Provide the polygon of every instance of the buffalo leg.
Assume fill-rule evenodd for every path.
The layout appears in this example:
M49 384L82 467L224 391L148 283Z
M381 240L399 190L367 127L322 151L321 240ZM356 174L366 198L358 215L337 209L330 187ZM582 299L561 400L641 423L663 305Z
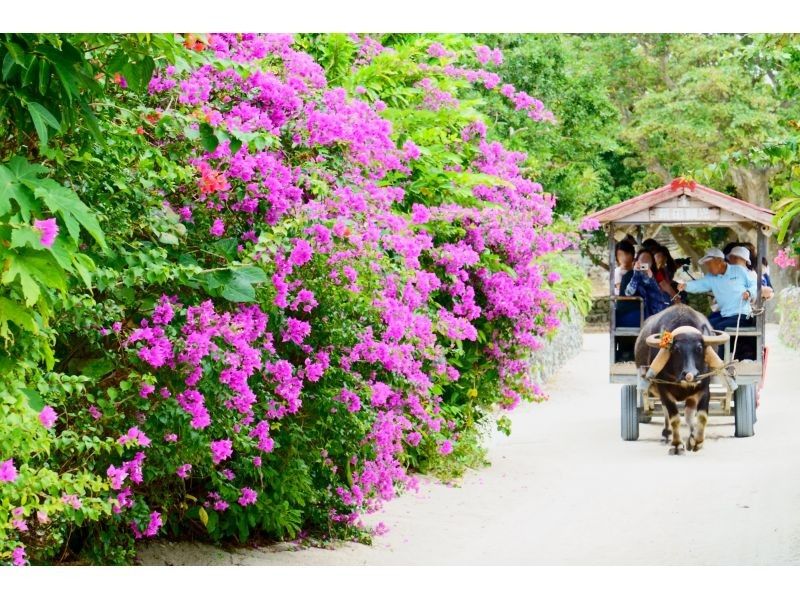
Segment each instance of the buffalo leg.
M666 411L665 418L668 422L669 427L671 431L671 439L672 449L670 449L670 454L680 454L684 449L680 436L680 418L677 405L674 399L670 396L660 387L659 392L662 403Z
M695 415L697 408L697 398L694 396L690 396L685 399L685 421L689 429L689 436L687 440L687 448L692 450L694 445L693 446L696 425L695 424Z
M690 438L689 445L689 450L697 451L701 449L704 441L704 434L708 419L708 414L710 399L710 392L707 386L701 390L700 399L697 412L697 424Z

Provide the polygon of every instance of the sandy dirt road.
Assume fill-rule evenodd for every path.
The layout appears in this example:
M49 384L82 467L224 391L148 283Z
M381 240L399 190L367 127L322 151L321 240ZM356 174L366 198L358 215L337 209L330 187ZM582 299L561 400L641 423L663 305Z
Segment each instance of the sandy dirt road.
M585 334L583 353L569 361L549 385L550 402L524 405L514 412L512 437L494 436L489 440L491 467L467 474L458 488L431 482L421 484L420 493L403 495L367 521L383 521L391 530L369 546L345 544L333 549L291 549L286 546L228 552L206 546L158 543L140 551L142 564L240 564L245 565L428 564L800 564L800 354L779 344L775 326L769 326L770 363L754 438L734 438L733 418L712 417L702 452L671 457L660 439L662 417L642 426L639 442L620 441L619 386L607 383L607 334Z

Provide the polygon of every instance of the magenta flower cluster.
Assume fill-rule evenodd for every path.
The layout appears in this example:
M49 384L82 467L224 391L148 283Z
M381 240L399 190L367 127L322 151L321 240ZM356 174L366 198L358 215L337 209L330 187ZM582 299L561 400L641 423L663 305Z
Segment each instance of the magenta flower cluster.
M149 85L155 100L170 104L227 134L212 152L198 148L190 163L197 171L196 189L167 201L201 239L233 239L240 259L265 270L264 302L227 308L212 299L185 306L176 297L162 296L151 315L120 338L136 364L158 382L138 386L142 399L173 402L192 433L162 437L177 456L169 475L198 482L212 470L217 481L206 486L202 504L221 513L258 504L259 486L241 473L243 466L261 468L279 449L272 432L285 418L302 417L306 401L322 401L322 387L331 412L368 422L357 455L325 455L320 462L337 481L333 489L342 506L330 513L333 520L353 523L359 510L371 510L417 482L406 471L404 452L430 438L441 455L450 455L458 445L454 422L445 417L440 388L464 376L452 359L461 344L478 344L498 377L498 401L507 408L541 392L530 377L527 357L558 324L559 306L549 285L554 282L537 259L570 246L570 239L549 230L554 199L523 174L525 155L488 140L486 123L475 119L456 132L453 150L464 159L451 170L484 177L472 188L469 208L450 200L408 201L406 187L424 150L421 140L398 139L390 121L380 116L385 104L329 86L323 69L308 55L295 49L291 35L217 35L208 37L208 51L223 61L210 61L180 75L171 67L157 73ZM496 89L536 121L553 119L539 101L502 83L497 73L455 66L458 55L437 43L428 48L417 85L423 108L439 110L460 105L455 92L466 81ZM135 487L142 484L146 452L110 467L107 474L116 494L115 512L133 508ZM367 296L362 316L345 323L351 340L330 340L338 327L320 307L333 289ZM387 50L371 37L353 36L360 43L356 66L370 63ZM124 448L158 449L137 425L118 438ZM155 535L163 523L161 511L153 511L147 529L131 524L136 538ZM501 52L480 46L473 49L480 64L501 64ZM465 231L458 239L440 240L436 228L451 225ZM197 433L205 439L201 455L180 452ZM230 139L255 134L274 142L233 146ZM279 242L262 244L263 235L284 235ZM7 466L0 463L0 479L11 477Z

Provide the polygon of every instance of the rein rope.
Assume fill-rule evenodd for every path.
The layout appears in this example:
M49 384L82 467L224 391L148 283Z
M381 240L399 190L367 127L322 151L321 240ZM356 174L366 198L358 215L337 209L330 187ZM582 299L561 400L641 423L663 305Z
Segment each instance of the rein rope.
M696 386L706 379L718 374L722 374L728 377L733 377L733 374L728 370L738 362L735 357L738 341L742 308L746 299L742 298L738 315L733 349L731 355L730 361L722 366L706 373L697 376L692 382L682 381L674 381L657 378L649 378L650 383L658 382L656 383L685 387ZM754 310L753 315L760 313ZM761 307L760 309L762 312L765 308Z

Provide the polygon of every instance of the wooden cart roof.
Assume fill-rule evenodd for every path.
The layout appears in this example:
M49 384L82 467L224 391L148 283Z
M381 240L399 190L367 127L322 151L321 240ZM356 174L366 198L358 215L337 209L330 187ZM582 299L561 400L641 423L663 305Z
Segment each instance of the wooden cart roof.
M587 216L598 220L601 224L616 223L634 224L667 223L678 225L690 225L721 226L734 223L756 223L768 228L775 228L773 222L774 212L693 182L676 179L672 183L609 207Z

